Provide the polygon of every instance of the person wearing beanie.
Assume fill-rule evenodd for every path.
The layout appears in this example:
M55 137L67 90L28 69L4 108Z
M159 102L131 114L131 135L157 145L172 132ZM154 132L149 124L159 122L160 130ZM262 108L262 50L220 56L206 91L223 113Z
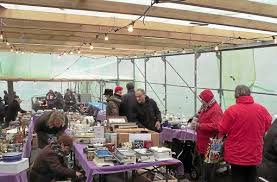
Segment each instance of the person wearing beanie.
M105 90L106 95L105 93L107 104L106 112L106 116L118 116L121 114L119 113L120 107L122 94L123 88L120 86L116 86L114 90L114 93L113 95L112 93L113 91L110 89ZM107 90L107 94L106 92Z
M126 84L127 92L126 94L122 96L122 100L120 108L120 115L122 116L126 116L129 123L130 122L135 122L135 119L136 113L132 112L135 110L133 108L137 105L137 101L135 96L135 92L134 87L135 89L133 82L130 82Z
M193 118L193 120L191 124L192 128L197 131L197 137L196 148L200 158L201 171L200 180L202 182L213 182L213 171L215 167L216 166L207 164L204 162L206 153L210 142L210 139L218 134L218 124L221 120L223 116L223 114L222 110L219 105L214 98L214 96L211 90L207 89L203 91L202 91L199 96L201 100L202 104L202 105L198 113L198 118Z
M33 163L33 164L30 170L30 177L29 181L32 182L44 182L57 181L64 180L69 178L73 179L82 177L82 173L76 171L67 167L65 161L65 156L69 155L72 147L73 145L73 140L70 136L66 135L61 135L58 139L57 141L54 141L49 144L42 149Z
M121 98L123 94L122 91L123 93L123 87L120 86L116 86L114 90L114 96L119 99L121 99Z
M222 136L226 135L227 136L224 142L224 160L230 164L231 164L232 180L234 182L256 182L257 174L257 166L262 163L263 147L265 134L271 126L272 117L269 113L267 109L263 106L255 102L251 94L250 88L244 85L238 85L235 90L236 103L228 108L224 113L223 119L219 124L219 132ZM268 153L267 146L264 151L266 155ZM272 148L272 141L269 147ZM271 161L274 158L270 158ZM268 146L268 143L265 144Z

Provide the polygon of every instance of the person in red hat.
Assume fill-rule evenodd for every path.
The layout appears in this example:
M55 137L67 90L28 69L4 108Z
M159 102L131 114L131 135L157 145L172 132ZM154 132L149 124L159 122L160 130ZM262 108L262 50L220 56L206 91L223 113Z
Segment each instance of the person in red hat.
M214 166L204 163L205 157L210 141L210 139L218 134L218 124L221 120L223 117L223 113L221 108L214 98L214 96L211 90L207 89L203 91L202 91L199 96L201 100L202 104L202 105L198 113L198 114L197 118L194 118L192 123L191 124L192 128L196 130L197 132L197 137L196 148L198 153L200 157L201 168L201 172L200 181L203 182L213 181L213 175Z
M121 99L122 95L123 87L119 86L116 86L114 90L114 94L112 96L112 94L107 97L107 102L106 115L109 116L118 116L120 115L120 111Z

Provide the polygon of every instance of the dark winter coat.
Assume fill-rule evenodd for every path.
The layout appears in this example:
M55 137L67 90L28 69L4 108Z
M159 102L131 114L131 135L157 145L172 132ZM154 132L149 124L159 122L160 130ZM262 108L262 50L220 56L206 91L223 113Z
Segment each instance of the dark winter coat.
M38 144L39 148L43 148L50 143L48 141L49 137L48 134L52 134L57 137L63 134L66 129L67 129L68 125L68 119L66 115L65 118L65 123L63 127L55 128L49 128L48 123L48 121L52 113L53 112L44 112L44 114L40 116L35 124L35 126L34 130L37 134Z
M64 101L63 97L61 93L57 92L56 94L55 101L55 105L56 109L63 109L64 105Z
M143 127L153 131L157 131L157 129L155 127L156 122L159 121L161 122L161 113L155 101L147 96L146 97L145 103L141 104L137 103L133 111L135 114L135 120L137 123L139 127Z
M260 176L266 179L271 182L273 182L277 181L277 177L276 173L277 169L277 121L275 120L264 139L264 140L263 160L261 165L258 169L259 176Z
M121 104L120 109L120 115L122 116L126 116L129 123L130 122L134 122L135 120L135 118L136 114L132 111L134 111L134 107L136 107L137 103L137 101L135 96L135 92L132 88L132 90L129 90L127 94L123 95Z
M19 103L15 100L13 102L8 105L8 107L5 120L7 124L8 123L11 121L15 121L18 114L18 112L25 113L27 112L23 110L22 110Z
M56 180L57 179L72 178L76 177L76 172L72 169L68 168L65 164L64 159L62 152L58 148L54 148L51 144L42 149L35 160L32 167L31 166L30 175L30 182L51 182Z
M76 99L74 95L72 94L65 94L64 96L65 104L68 106L72 106L76 104Z
M121 98L119 96L115 95L107 99L106 115L107 116L119 116L119 111L121 102Z
M5 105L8 105L9 103L9 96L10 95L6 94L5 93L4 98Z

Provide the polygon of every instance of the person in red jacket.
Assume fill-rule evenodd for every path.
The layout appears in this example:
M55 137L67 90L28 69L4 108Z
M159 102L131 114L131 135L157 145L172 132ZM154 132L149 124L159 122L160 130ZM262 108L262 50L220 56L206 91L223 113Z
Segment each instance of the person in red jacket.
M225 111L223 119L219 125L219 129L220 135L226 135L227 137L224 143L224 160L231 164L232 178L232 182L256 182L257 175L256 166L260 164L262 160L263 146L263 139L265 134L270 127L272 118L266 108L259 104L255 103L250 91L249 87L244 85L240 85L236 87L235 92L236 104L230 107Z
M218 124L221 120L223 116L223 113L221 108L214 98L214 96L211 90L207 89L202 92L201 92L199 96L201 100L202 104L198 114L198 119L193 121L191 125L197 132L197 136L196 149L200 156L201 170L201 174L200 181L213 181L212 177L213 175L211 174L214 167L213 165L209 165L204 163L206 153L210 142L210 138L211 138L217 135L218 131Z

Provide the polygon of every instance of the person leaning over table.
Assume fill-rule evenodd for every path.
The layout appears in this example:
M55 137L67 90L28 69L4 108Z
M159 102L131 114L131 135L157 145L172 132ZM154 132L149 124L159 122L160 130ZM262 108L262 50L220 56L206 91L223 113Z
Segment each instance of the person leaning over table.
M219 105L214 98L214 96L211 90L207 89L203 91L202 91L199 96L201 100L202 104L202 105L198 113L198 119L194 118L191 124L192 128L196 130L197 132L197 138L196 147L197 151L200 156L200 160L201 170L200 180L201 182L208 181L213 182L213 174L215 167L215 165L209 164L204 163L206 153L210 142L210 138L215 137L218 133L218 124L221 120L223 116L223 114L222 110Z
M135 115L134 119L137 123L139 127L146 128L153 131L160 132L161 132L162 128L161 127L161 121L162 121L161 117L161 113L155 101L147 96L145 93L146 92L142 89L137 89L137 91L135 93L136 98L137 102L136 106L133 108L133 112Z
M265 133L267 132L271 125L272 117L264 106L254 102L254 100L251 94L250 88L244 85L238 85L235 90L236 104L229 107L224 113L223 120L219 124L219 132L221 136L227 135L224 144L224 160L231 164L232 180L234 182L256 182L257 174L257 166L261 164L262 160L263 146Z
M30 169L29 181L32 182L54 182L60 180L64 180L70 178L77 178L82 176L82 174L81 173L67 167L65 163L65 156L69 155L70 152L73 145L73 140L70 136L64 135L63 135L59 137L57 141L52 142L41 150L38 155Z
M65 130L68 126L68 120L67 116L60 112L56 111L51 111L49 112L45 112L40 116L35 124L34 130L37 134L38 143L38 147L41 149L45 147L45 146L49 144L49 139L51 139L53 137L57 137L63 134Z

